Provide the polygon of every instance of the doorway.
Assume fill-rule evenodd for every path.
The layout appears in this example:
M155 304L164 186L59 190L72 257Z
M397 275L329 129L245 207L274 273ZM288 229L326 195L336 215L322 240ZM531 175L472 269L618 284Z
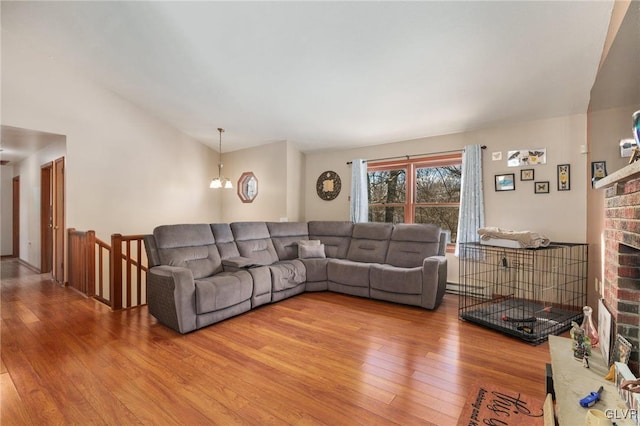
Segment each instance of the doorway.
M52 273L52 278L60 284L64 284L64 242L65 216L64 201L65 197L64 164L64 156L54 161L44 164L41 168L41 218L40 222L41 234L41 273Z
M12 180L12 257L19 258L20 254L20 176L15 176Z
M41 201L40 205L41 209L41 262L40 269L41 273L48 273L52 272L53 258L53 223L52 194L53 168L53 162L49 162L41 167Z

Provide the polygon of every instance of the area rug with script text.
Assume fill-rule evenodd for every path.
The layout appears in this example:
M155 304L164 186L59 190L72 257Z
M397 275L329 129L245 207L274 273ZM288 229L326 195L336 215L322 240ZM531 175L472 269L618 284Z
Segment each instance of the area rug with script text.
M469 426L492 425L510 426L519 425L526 426L545 425L544 416L544 401L518 391L493 383L476 383L472 387L458 422L458 426ZM553 408L551 408L551 416L553 417Z

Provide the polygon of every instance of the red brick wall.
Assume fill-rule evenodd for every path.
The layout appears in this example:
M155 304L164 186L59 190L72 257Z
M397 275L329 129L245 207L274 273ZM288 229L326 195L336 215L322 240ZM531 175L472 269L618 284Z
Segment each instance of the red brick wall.
M630 361L630 366L637 376L640 362L638 348L640 341L640 178L626 182L618 183L607 189L605 197L605 264L604 293L605 303L611 312L616 324L616 333L623 336L633 344L635 348Z

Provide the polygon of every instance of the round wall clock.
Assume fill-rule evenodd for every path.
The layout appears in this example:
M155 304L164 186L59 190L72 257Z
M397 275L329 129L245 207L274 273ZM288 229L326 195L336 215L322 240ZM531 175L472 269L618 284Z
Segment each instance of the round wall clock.
M321 173L317 180L316 186L317 194L321 199L329 201L335 199L339 194L341 190L341 180L339 176L336 172L332 171L326 171Z

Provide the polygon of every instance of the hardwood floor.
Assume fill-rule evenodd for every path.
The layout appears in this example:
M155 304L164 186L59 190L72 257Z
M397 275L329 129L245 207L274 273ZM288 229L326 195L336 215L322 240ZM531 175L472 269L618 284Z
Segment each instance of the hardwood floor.
M447 294L443 304L436 312L331 293L309 293L269 305L184 336L159 325L144 307L113 313L105 306L70 289L3 261L1 289L2 309L0 380L2 425L81 424L293 424L300 425L323 424L337 425L416 424L455 425L473 381L492 381L542 399L545 393L544 364L549 361L548 344L533 346L457 319L457 296ZM11 274L4 274L8 267L18 269Z

